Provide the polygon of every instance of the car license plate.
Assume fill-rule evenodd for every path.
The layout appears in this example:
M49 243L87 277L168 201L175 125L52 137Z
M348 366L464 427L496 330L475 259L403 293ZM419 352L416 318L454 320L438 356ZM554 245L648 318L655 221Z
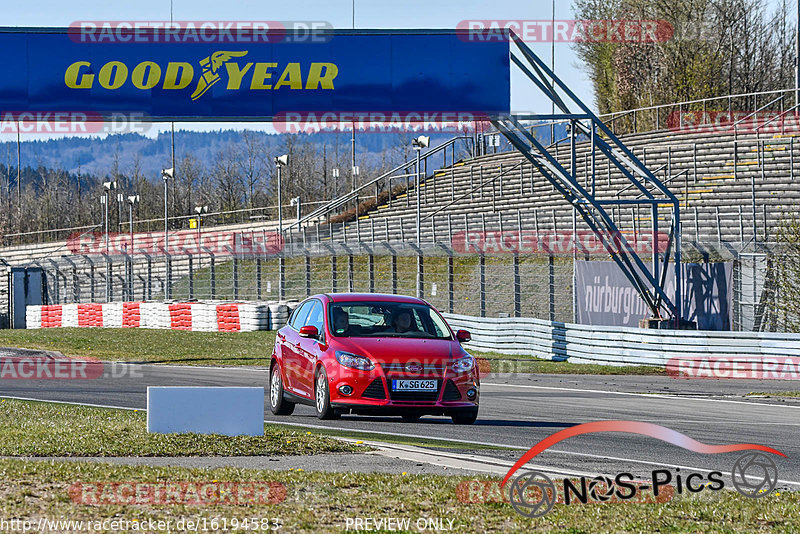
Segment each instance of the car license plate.
M392 380L392 391L437 391L437 382L434 380Z

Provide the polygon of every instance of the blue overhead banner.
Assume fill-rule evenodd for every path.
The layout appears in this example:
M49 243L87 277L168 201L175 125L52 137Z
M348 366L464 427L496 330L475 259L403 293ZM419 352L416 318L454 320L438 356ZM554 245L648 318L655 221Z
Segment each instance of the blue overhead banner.
M328 31L327 38L306 43L298 39L234 39L229 42L166 42L162 39L119 39L84 41L74 29L56 28L0 28L0 49L3 53L3 75L0 79L0 113L74 111L103 114L118 113L142 113L156 120L269 120L290 113L353 113L388 112L411 113L446 112L493 116L510 112L510 75L508 42L470 42L453 31L372 30Z

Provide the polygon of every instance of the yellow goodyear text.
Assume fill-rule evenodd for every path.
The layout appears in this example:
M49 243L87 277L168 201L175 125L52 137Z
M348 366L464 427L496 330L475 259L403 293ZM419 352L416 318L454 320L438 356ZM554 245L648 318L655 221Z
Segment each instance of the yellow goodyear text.
M159 64L153 61L143 61L132 66L120 61L110 61L97 66L88 61L76 61L65 69L64 80L66 87L73 89L92 89L98 87L109 90L115 90L128 86L143 90L158 88L168 90L178 90L188 88L195 79L196 69L190 62L169 62L165 64ZM250 62L244 63L228 62L223 65L227 77L227 90L249 89L254 90L276 90L285 88L292 90L333 90L335 79L339 72L337 64L326 62L312 62L305 64L292 62L281 65L269 62Z

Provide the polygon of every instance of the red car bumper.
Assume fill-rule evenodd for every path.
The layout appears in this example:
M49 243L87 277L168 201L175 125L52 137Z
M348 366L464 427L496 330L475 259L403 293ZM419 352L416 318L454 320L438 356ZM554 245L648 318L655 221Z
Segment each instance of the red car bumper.
M474 369L467 373L455 373L444 365L431 365L419 372L408 372L399 365L377 365L372 371L363 371L341 367L337 362L332 364L339 368L329 371L331 405L337 408L350 410L357 413L381 412L386 413L400 413L404 411L411 411L429 414L446 414L455 410L478 407L480 390L478 371ZM436 391L393 391L391 381L396 379L436 380ZM350 394L346 394L347 386L351 388Z

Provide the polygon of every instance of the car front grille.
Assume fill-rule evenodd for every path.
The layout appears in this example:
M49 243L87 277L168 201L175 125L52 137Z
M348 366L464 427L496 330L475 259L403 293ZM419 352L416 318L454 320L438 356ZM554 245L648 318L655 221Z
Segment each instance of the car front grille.
M386 398L382 378L377 378L371 382L369 386L365 389L361 396L363 398L368 398L373 399L382 400Z

